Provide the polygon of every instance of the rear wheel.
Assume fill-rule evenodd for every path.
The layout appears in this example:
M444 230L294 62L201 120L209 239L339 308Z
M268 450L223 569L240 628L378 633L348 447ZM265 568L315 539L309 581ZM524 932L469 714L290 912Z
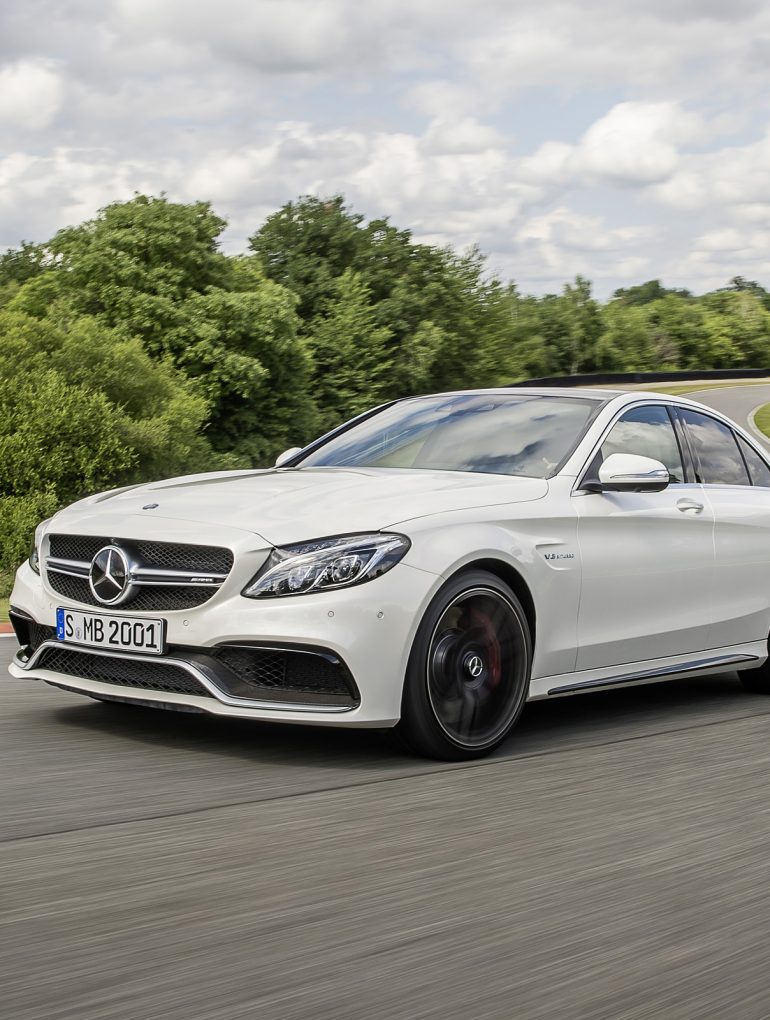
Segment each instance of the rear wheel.
M526 700L531 668L531 641L525 613L510 588L494 575L484 571L467 571L450 580L437 594L420 624L408 665L402 705L402 718L396 731L411 749L426 756L446 760L466 760L483 756L499 745L513 728Z

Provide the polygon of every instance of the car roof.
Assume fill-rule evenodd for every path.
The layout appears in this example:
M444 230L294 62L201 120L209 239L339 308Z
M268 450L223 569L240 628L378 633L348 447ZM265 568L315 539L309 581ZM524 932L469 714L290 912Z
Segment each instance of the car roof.
M489 394L513 396L518 395L587 398L604 401L628 394L636 394L637 391L614 389L565 386L566 387L541 387L521 385L516 386L479 388L447 391L421 395L405 399L419 399L419 397L448 397L462 395L478 395Z

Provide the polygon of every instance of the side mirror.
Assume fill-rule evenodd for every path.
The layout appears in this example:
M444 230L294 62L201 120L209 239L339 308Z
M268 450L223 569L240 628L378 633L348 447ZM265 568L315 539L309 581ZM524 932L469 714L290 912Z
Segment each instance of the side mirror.
M276 468L280 467L302 450L302 447L294 447L286 450L277 457L274 465Z
M630 454L615 453L607 457L599 468L598 481L588 485L589 491L600 492L656 492L664 490L669 484L670 478L668 470L661 462L651 458Z

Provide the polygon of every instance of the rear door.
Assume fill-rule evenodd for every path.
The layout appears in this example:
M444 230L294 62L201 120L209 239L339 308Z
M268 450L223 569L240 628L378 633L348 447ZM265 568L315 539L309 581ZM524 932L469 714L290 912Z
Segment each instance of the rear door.
M596 477L602 460L612 453L630 453L654 458L667 465L672 483L659 493L589 493L578 489L572 499L579 518L578 533L583 575L578 624L577 670L606 667L702 651L707 645L714 580L713 515L701 485L697 483L679 423L666 405L647 403L624 410L602 439L583 481Z
M698 474L715 518L716 583L711 610L712 624L709 635L709 646L714 648L767 638L770 627L770 468L761 453L725 423L704 412L681 406L677 411L683 422Z

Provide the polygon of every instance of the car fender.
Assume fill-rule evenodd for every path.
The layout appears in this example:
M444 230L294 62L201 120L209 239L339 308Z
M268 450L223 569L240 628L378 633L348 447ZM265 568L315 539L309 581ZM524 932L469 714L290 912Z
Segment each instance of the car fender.
M498 574L505 580L507 570L514 571L523 582L531 597L536 617L536 631L532 677L571 671L575 667L578 611L581 577L581 564L577 538L577 520L572 514L559 519L523 515L511 520L492 519L480 522L464 512L442 515L441 521L422 519L399 529L411 539L412 545L406 559L411 565L438 576L431 598L445 581L464 569L480 566ZM493 508L499 516L500 508Z

